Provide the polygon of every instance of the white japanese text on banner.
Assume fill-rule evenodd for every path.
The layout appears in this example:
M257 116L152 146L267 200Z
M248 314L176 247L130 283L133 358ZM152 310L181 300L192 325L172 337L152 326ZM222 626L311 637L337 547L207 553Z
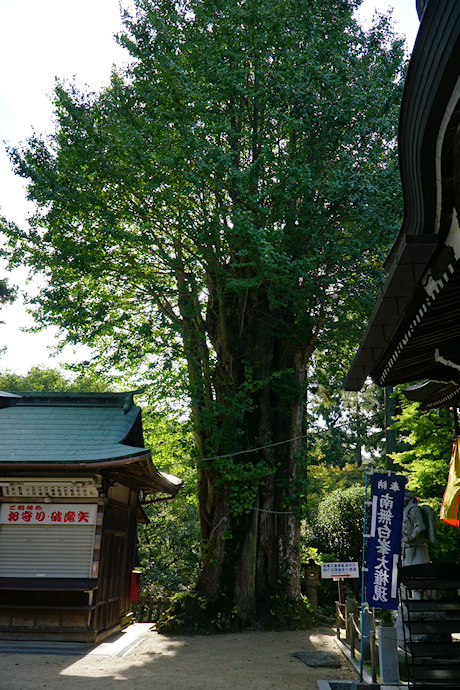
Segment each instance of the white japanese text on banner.
M401 542L406 478L401 476L375 473L371 479L371 512L370 533L367 552L367 570L366 587L367 601L371 607L396 610L398 606L398 569L401 552Z

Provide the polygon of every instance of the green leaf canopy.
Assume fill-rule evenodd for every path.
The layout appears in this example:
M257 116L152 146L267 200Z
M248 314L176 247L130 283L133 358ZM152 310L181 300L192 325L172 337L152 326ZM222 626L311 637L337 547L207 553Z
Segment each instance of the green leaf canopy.
M395 131L402 66L402 48L383 17L367 34L350 18L355 2L179 2L138 1L132 15L126 13L120 41L133 57L127 69L113 75L110 85L98 94L79 93L75 86L57 83L55 94L56 133L50 137L31 137L23 149L11 152L17 172L29 181L29 196L39 207L29 231L12 233L18 240L16 258L45 273L49 283L38 299L38 319L64 328L70 338L99 346L105 356L141 360L159 345L165 324L182 334L185 320L194 320L195 330L207 336L217 354L229 312L244 330L244 310L248 294L263 294L278 331L305 342L316 338L319 320L329 342L345 319L359 318L367 307L377 278L376 264L396 228L399 193L395 176Z

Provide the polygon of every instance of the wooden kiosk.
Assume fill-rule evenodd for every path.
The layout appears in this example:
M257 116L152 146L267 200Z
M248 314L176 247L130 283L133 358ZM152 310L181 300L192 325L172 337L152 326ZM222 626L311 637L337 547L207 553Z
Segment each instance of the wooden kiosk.
M147 519L140 504L147 495L158 494L162 499L174 497L182 484L181 480L159 472L153 465L150 451L144 447L140 408L134 405L133 392L125 393L42 393L0 394L0 638L95 642L127 625L131 616L130 586L135 557L137 523Z

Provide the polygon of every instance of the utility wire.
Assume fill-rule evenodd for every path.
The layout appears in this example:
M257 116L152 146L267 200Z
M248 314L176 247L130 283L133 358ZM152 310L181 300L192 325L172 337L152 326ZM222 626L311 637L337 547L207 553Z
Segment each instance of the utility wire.
M204 458L198 459L197 462L204 462L219 459L238 456L244 454L255 452L288 443L290 442L307 438L308 434L306 434L301 436L270 444L265 445L258 447L244 450L232 453L229 453L217 456L212 456Z
M305 439L309 436L316 436L328 433L338 429L350 427L350 422L345 421L339 424L338 424L331 428L314 430L311 430L304 435L278 442L236 452L202 458L197 460L197 462L206 462L214 460L228 458L259 451L267 449L294 441ZM381 417L384 413L380 412L364 420L367 422L371 422Z
M201 458L196 461L198 463L206 462L233 457L268 449L294 441L306 439L309 436L320 436L324 434L330 433L336 430L349 427L351 422L344 421L344 422L335 425L331 428L315 429L311 429L304 435L265 445L254 448L247 449L235 452ZM380 412L365 419L366 422L370 423L382 416L385 412Z

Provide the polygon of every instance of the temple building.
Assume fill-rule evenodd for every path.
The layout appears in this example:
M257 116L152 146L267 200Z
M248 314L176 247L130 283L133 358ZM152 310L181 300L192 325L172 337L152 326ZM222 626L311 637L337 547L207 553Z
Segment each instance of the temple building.
M142 506L144 502L174 498L182 484L181 480L158 471L153 464L151 453L144 445L140 408L133 403L133 392L119 393L0 393L0 638L58 640L96 642L127 625L131 619L131 585L135 559L137 523L148 521Z
M421 402L425 410L441 407L453 407L456 420L456 437L450 467L446 458L446 491L440 517L451 525L459 525L460 477L459 432L456 414L460 399L460 25L460 2L456 0L418 0L417 7L421 23L408 69L402 101L399 128L399 157L404 199L404 216L401 230L386 261L387 278L346 381L346 390L359 391L368 377L381 387L410 384L405 391L407 398ZM458 688L460 675L460 564L450 564L422 563L399 569L409 688L448 689Z
M408 69L401 107L399 131L399 159L404 198L404 218L400 232L386 261L387 279L377 303L346 383L347 390L360 390L369 375L380 387L431 379L446 386L442 396L452 401L460 397L460 98L460 3L456 0L429 0L423 10L423 16Z

